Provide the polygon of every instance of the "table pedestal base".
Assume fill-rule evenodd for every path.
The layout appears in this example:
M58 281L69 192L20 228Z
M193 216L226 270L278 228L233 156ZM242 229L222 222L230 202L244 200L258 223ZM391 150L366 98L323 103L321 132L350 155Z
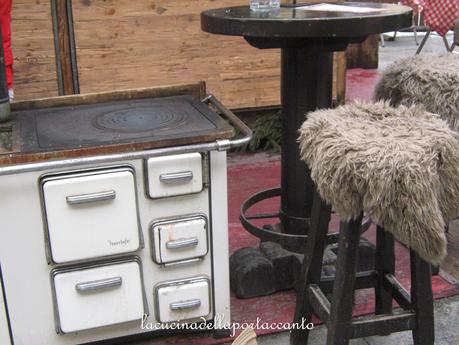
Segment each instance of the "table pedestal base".
M308 112L318 109L331 108L332 102L333 52L309 46L304 48L282 48L281 55L281 83L282 123L281 182L281 220L285 233L294 234L308 234L307 219L311 217L312 199L314 192L314 185L311 179L309 170L305 163L300 159L300 151L298 141L299 129L305 120Z
M253 220L266 219L282 219L281 212L248 215L248 211L258 203L281 195L281 188L274 188L257 193L251 196L242 204L240 218L242 224L247 231L261 240L260 248L243 248L235 252L230 259L230 266L231 288L239 298L246 298L267 295L279 291L294 288L299 279L303 257L304 250L308 236L301 234L292 234L286 233L282 222L259 227L252 223ZM334 269L336 258L336 244L338 240L338 232L327 234L327 249L324 256L323 277L324 291L331 290L334 279ZM374 268L374 246L366 240L362 238L360 248L359 273L365 277L367 273L371 275ZM367 217L362 223L362 232L366 231L371 223Z

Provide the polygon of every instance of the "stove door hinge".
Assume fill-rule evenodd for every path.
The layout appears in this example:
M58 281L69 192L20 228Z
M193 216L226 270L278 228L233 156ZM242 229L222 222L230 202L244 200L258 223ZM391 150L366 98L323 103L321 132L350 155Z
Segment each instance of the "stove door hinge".
M209 173L209 154L207 153L205 154L203 154L202 169L202 173L203 185L205 187L209 187L210 180Z

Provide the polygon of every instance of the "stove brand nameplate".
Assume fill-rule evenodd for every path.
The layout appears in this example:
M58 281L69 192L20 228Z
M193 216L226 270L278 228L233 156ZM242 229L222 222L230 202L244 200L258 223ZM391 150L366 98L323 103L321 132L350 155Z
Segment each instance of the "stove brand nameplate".
M142 99L95 104L50 108L22 111L17 114L21 128L21 135L23 143L22 152L37 152L74 149L140 143L146 144L155 143L154 147L177 145L200 142L205 142L228 138L233 135L233 128L206 105L191 96L175 96L171 97Z

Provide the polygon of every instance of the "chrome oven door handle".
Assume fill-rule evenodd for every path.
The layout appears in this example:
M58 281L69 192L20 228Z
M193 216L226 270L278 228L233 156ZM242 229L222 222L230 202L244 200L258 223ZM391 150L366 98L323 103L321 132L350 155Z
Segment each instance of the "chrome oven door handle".
M79 292L81 293L92 292L98 291L105 290L121 286L122 284L122 277L118 276L117 277L113 277L105 279L97 280L88 282L78 283L75 285L75 289Z
M199 299L193 299L189 300L170 303L170 309L174 311L178 311L183 310L197 308L201 306L201 300Z
M161 183L167 183L165 184L172 183L181 183L190 181L193 179L193 175L192 171L185 171L181 172L161 174L160 173L159 179Z
M166 242L166 248L170 250L186 248L193 247L198 245L199 241L197 237L193 237L193 238L182 239L170 241Z
M67 204L71 205L75 205L88 203L104 201L108 200L112 200L116 198L116 191L114 190L108 190L110 191L105 191L93 193L76 195L67 196L66 198Z

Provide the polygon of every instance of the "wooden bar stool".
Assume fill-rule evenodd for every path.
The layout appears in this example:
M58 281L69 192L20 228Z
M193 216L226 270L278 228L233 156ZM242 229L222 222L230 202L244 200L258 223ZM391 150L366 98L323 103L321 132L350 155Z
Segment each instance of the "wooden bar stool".
M320 110L309 114L300 131L301 155L311 170L311 176L317 188L314 198L311 229L308 236L302 270L301 288L298 293L295 320L299 325L304 320L310 322L312 314L316 314L327 327L327 345L347 345L351 339L376 335L387 335L394 332L412 330L414 345L434 345L434 322L431 277L431 263L438 263L446 254L445 221L459 214L459 145L454 134L440 118L417 107L390 107L386 102L348 105L329 110ZM352 319L354 289L357 279L356 270L361 223L363 212L377 224L376 263L372 284L375 290L375 316ZM323 254L332 207L341 217L336 273L331 302L319 287ZM394 237L410 247L411 271L411 294L400 284L395 275ZM306 345L308 341L308 329L294 329L291 334L291 345ZM401 306L402 310L392 311L393 299Z
M312 314L316 314L325 324L328 330L327 345L340 345L349 344L349 339L378 335L387 335L394 332L413 330L414 345L434 345L434 328L433 299L431 283L431 265L419 257L415 252L411 251L411 296L395 277L394 237L381 227L377 228L376 269L374 273L375 301L375 312L377 316L352 322L353 297L362 215L353 221L341 222L335 282L333 288L332 303L327 299L319 287L325 238L328 231L328 221L331 209L317 195L313 215L314 221L305 253L302 276L306 278L298 294L294 321L301 325L302 317L309 324ZM292 330L291 345L307 344L309 330ZM393 298L405 310L392 316L392 302Z

